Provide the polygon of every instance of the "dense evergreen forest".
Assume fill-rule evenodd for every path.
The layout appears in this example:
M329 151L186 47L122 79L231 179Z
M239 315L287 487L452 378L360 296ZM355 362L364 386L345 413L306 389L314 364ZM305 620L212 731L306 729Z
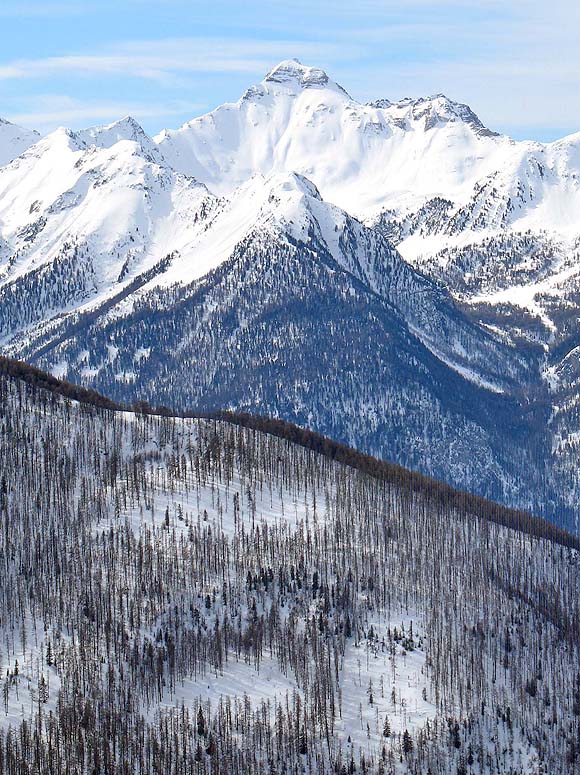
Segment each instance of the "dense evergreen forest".
M512 775L574 773L580 769L580 557L577 538L524 514L497 507L284 424L238 416L184 418L140 404L135 412L3 358L0 367L0 770L8 775L134 775L343 775L357 773L432 775Z

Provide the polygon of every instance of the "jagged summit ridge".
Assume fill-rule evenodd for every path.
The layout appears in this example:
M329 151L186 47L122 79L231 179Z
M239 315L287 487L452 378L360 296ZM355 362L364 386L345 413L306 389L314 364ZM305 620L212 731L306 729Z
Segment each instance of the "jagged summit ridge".
M313 85L325 86L328 82L330 77L321 68L305 66L296 58L292 58L281 62L270 70L265 76L264 81L281 83L289 81L297 81L302 85L306 86Z
M288 60L272 70L275 81L265 80L248 90L239 102L223 106L174 132L168 131L156 138L170 165L203 181L214 193L228 195L253 174L296 170L314 182L325 199L366 220L389 210L404 218L444 198L449 204L447 230L501 228L508 226L564 229L576 222L579 160L578 139L573 136L559 143L516 142L487 128L470 106L441 94L393 101L385 99L366 104L357 102L329 79L326 84L307 89L299 84L311 77L320 84L325 80L316 69Z
M408 121L407 128L416 123L422 122L422 129L428 131L452 122L464 123L469 126L480 136L496 137L500 134L487 128L469 105L454 101L441 92L427 97L406 97L395 102L387 100L380 100L370 103L371 106L384 109L387 115L399 120L403 117Z
M326 72L321 68L303 65L299 60L294 58L282 61L268 72L262 82L266 86L274 84L283 84L291 87L296 86L302 89L315 88L330 88L338 90L350 99L350 96L342 86L331 80Z
M128 115L107 125L98 125L82 130L77 131L76 134L84 139L87 144L94 144L101 147L109 147L116 142L123 140L141 141L143 137L148 137L139 123L132 116Z
M325 199L362 218L368 219L389 208L404 215L420 208L436 197L451 201L454 210L472 206L470 202L493 176L501 174L506 183L506 206L501 212L514 221L523 211L511 194L519 188L521 170L534 154L544 153L544 146L537 143L518 143L487 128L470 106L441 94L395 101L384 99L365 104L356 101L322 69L307 66L295 60L285 60L272 69L261 82L249 88L237 102L226 104L187 123L177 131L166 130L155 138L166 160L177 170L201 180L216 195L227 195L257 173L265 175L275 172L299 172L314 182ZM573 155L553 148L549 154L565 156L569 167ZM539 202L538 190L548 182L547 178L534 186L534 205ZM488 201L477 209L496 214L498 210ZM483 225L498 226L485 216Z

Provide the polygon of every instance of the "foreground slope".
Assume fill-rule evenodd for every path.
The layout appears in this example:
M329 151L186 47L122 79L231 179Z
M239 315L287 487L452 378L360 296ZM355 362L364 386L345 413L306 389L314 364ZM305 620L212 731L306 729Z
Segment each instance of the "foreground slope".
M92 404L72 402L61 393L83 393L2 361L0 442L2 466L0 553L0 593L3 693L0 715L0 770L15 773L24 761L30 772L189 773L354 772L411 773L567 773L576 766L580 697L577 669L580 625L577 540L545 524L544 539L531 535L540 523L521 521L521 532L463 510L460 498L443 499L435 482L418 489L404 472L378 478L281 438L224 421L148 416L98 407L107 401L91 395ZM505 522L519 517L499 508ZM34 386L42 380L53 392Z

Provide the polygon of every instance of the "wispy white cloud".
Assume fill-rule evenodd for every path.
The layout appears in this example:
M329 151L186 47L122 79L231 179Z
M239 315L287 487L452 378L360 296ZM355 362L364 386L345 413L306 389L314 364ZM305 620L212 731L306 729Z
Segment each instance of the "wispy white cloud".
M9 113L6 117L14 123L35 128L43 133L50 131L59 126L83 126L99 123L110 123L125 115L131 115L137 120L169 118L182 115L193 115L206 107L198 103L185 101L176 101L165 103L151 103L79 100L65 95L45 95L32 96L26 99L26 105L20 109Z
M444 92L453 98L468 102L491 128L524 137L553 137L580 129L580 4L575 0L555 0L551 3L514 0L492 14L483 14L476 24L467 24L463 14L452 14L447 17L401 18L400 23L350 31L353 37L364 36L375 49L383 40L385 53L360 63L353 73L356 82L344 84L361 99L390 98ZM338 65L338 80L349 78L349 68ZM471 9L485 4L480 1L469 5ZM394 51L388 47L396 42L399 47Z
M337 58L348 53L353 56L360 51L358 47L329 42L323 43L298 40L266 41L196 38L174 38L165 40L127 42L109 50L90 54L74 54L34 59L20 59L0 65L0 80L45 78L56 74L79 75L121 75L161 81L166 80L173 74L186 73L253 73L266 70L281 59L297 55L307 58Z

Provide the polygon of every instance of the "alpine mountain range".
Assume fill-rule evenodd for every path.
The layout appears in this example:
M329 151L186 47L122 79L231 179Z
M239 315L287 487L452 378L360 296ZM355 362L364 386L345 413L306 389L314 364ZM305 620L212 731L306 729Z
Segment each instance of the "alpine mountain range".
M231 104L225 104L179 128L150 138L133 118L79 132L61 128L45 136L0 120L0 345L2 352L127 403L138 399L184 411L235 410L285 419L386 459L511 506L531 510L578 532L580 423L580 133L552 143L519 142L486 128L471 109L444 96L359 103L323 71L288 59Z

